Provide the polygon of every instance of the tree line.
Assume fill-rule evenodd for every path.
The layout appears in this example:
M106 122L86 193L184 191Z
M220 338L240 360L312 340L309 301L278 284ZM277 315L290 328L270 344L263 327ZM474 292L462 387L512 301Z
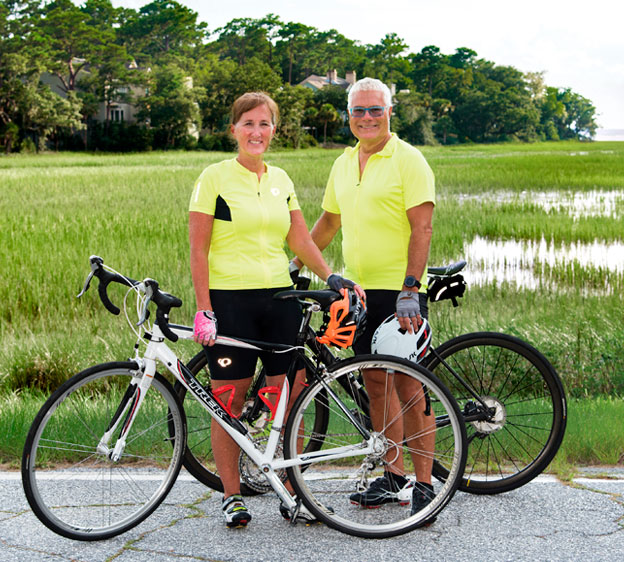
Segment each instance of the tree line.
M321 142L348 142L350 137L345 121L346 89L335 84L315 91L297 84L312 74L325 75L336 70L339 77L353 71L357 77L372 76L394 86L396 92L392 128L413 144L554 140L592 138L596 129L596 111L591 101L567 88L546 86L542 72L524 72L477 57L477 52L463 46L448 55L432 44L413 54L403 39L390 32L377 44L362 44L332 29L324 31L296 22L285 22L272 13L260 19L238 18L212 31L192 10L173 0L155 0L138 9L114 8L109 0L87 0L79 6L68 0L0 0L0 145L7 152L48 148L78 150L148 150L154 148L181 148L230 149L232 141L226 133L229 109L234 99L248 90L264 90L274 96L282 113L276 141L285 146L300 147ZM120 118L113 110L121 102L129 103L137 111L132 120Z

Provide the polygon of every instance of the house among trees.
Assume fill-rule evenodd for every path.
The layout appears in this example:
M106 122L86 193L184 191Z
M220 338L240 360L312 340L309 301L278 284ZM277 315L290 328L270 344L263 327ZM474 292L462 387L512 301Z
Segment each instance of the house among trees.
M123 81L116 84L105 84L103 88L104 92L101 98L93 108L89 117L96 122L103 123L114 122L134 123L138 120L137 116L139 109L136 102L149 94L148 88L144 85L135 84L131 83L130 72L137 71L144 74L151 72L150 68L139 68L134 59L124 64L127 73L127 82ZM77 69L75 80L75 86L80 89L82 85L91 86L93 81L93 70L97 71L84 59L73 57L72 66ZM44 71L41 76L41 82L50 87L51 91L66 99L68 95L69 88L59 75ZM192 90L192 78L189 76L187 87ZM147 78L135 79L136 82L147 82Z
M298 84L301 86L307 87L316 92L326 86L331 85L339 86L347 90L356 82L356 71L347 71L344 79L337 76L337 70L335 69L329 72L324 76L312 74Z

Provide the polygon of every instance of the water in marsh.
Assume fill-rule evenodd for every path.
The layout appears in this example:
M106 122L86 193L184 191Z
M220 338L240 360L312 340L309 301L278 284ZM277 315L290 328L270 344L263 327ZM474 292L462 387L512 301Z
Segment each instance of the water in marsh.
M464 246L464 257L468 263L465 277L473 284L482 285L507 282L523 288L536 288L549 284L543 273L546 265L551 268L564 267L576 264L584 268L598 269L608 274L624 275L624 242L606 242L597 240L592 243L556 243L543 239L536 241L492 240L478 236ZM611 292L607 283L606 291Z
M483 202L505 204L509 203L528 204L536 205L548 212L564 212L575 219L592 216L598 216L616 218L624 216L624 190L607 191L601 190L591 190L589 191L564 191L524 192L497 191L491 193L469 194L460 194L456 196L460 202L479 201Z

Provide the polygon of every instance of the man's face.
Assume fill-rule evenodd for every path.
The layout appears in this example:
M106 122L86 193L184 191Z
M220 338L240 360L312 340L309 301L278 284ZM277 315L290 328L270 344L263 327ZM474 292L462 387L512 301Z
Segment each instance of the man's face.
M362 142L369 144L374 144L383 140L389 135L389 125L392 108L388 107L380 117L372 117L368 110L363 117L355 117L349 114L349 120L350 128L355 137ZM382 92L376 91L361 91L354 94L350 107L360 107L385 106L384 99Z

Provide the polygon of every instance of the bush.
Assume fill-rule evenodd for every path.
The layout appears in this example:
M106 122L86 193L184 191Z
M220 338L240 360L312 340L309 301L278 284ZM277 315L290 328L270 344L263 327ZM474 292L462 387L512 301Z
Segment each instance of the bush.
M151 150L154 142L153 131L145 126L134 123L133 124L119 123L109 123L107 128L105 123L96 122L90 125L89 130L89 150L96 150L118 152L142 152Z
M32 139L28 138L26 138L21 141L20 146L20 152L24 154L32 154L37 152L37 148L35 144Z
M236 151L236 143L229 133L223 132L205 135L200 138L197 144L199 149L210 151L216 151L231 152Z

